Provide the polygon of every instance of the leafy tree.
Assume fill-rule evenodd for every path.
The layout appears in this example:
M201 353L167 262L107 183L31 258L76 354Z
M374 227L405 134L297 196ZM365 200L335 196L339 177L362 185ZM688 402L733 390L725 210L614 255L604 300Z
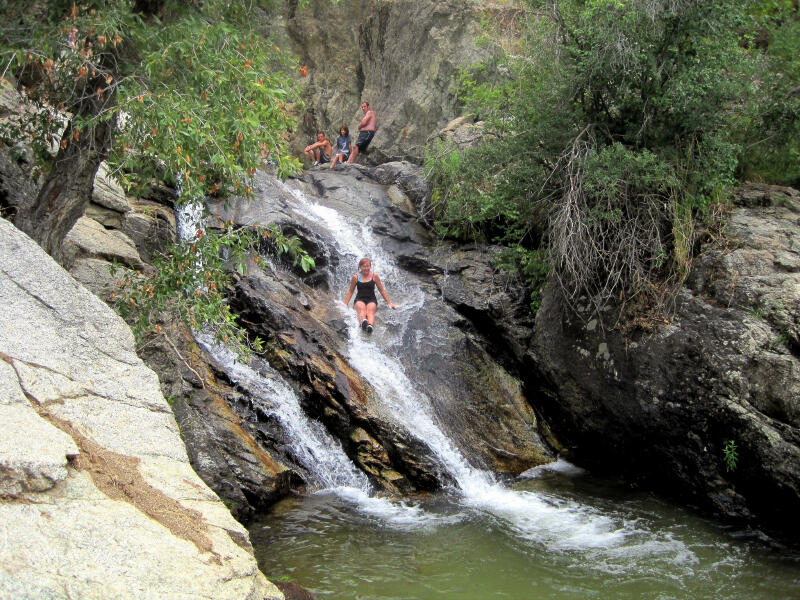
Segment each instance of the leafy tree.
M694 223L725 197L746 160L745 141L768 135L777 112L783 125L780 151L792 156L791 141L796 139L796 104L789 93L793 83L766 86L764 72L780 69L786 79L798 56L782 49L771 59L753 41L769 19L759 12L767 2L639 0L569 0L552 2L528 1L527 53L507 59L507 83L481 83L479 69L463 76L465 106L485 122L484 143L456 157L442 148L428 162L437 221L443 233L504 243L515 247L517 256L546 254L549 270L569 304L588 303L597 309L621 302L652 306L685 273L693 241ZM777 13L782 21L773 42L792 45L797 9L786 4ZM542 282L542 268L529 278L535 287ZM782 104L773 102L775 94L783 98Z
M250 258L257 266L262 260L262 251L274 255L288 254L293 264L305 271L315 268L314 259L301 247L298 238L287 238L276 226L247 228L236 228L232 222L223 222L217 229L199 228L190 242L177 242L154 258L152 275L146 276L126 269L120 270L116 290L112 292L111 298L120 314L128 320L138 341L149 331L162 332L156 320L166 315L167 320L180 320L193 329L207 331L217 341L225 344L241 356L248 356L251 350L260 351L263 347L260 339L249 340L245 331L239 325L227 302L226 293L233 282L231 272L246 273ZM118 265L113 265L112 274L117 271Z
M252 196L250 177L269 160L281 176L295 171L300 163L288 154L287 136L295 124L290 110L299 95L288 70L294 68L292 56L261 36L256 27L264 20L270 2L143 0L102 0L31 2L7 2L7 20L0 33L0 48L5 74L11 73L38 109L21 119L11 121L0 134L7 145L30 139L45 170L45 181L35 202L18 208L13 221L60 261L62 239L83 213L99 163L106 159L130 192L146 196L154 185L166 183L180 190L179 203L197 203L207 196ZM138 337L152 326L154 313L168 313L194 327L211 329L217 338L244 354L249 346L224 298L231 279L226 267L243 265L245 252L254 250L256 239L266 240L274 253L288 252L305 271L315 266L296 238L288 239L276 229L255 232L226 225L220 230L200 230L194 241L176 243L157 259L149 276L130 272L121 276L115 298L118 310L131 321ZM58 151L52 157L49 150L54 143Z
M754 109L745 123L742 134L738 140L743 149L740 165L742 177L800 187L800 4L795 0L764 0L754 4L753 14L759 25L757 33L749 43L758 49L761 66L755 82L757 89Z
M41 149L54 137L59 151L47 164L46 180L34 205L20 208L13 221L59 260L62 239L82 213L98 164L107 157L119 176L134 192L146 194L150 185L162 181L181 186L183 202L192 202L206 195L250 195L249 178L268 158L276 162L279 174L290 173L300 165L288 155L286 137L293 125L289 107L298 95L286 70L292 65L289 55L259 35L254 26L266 5L215 0L207 2L179 2L172 0L89 0L77 3L60 0L34 3L13 0L7 3L7 20L0 33L0 45L5 72L13 73L31 100L41 106L37 116L3 132L3 138L8 144L30 134ZM61 115L67 115L66 128L61 124Z
M35 147L41 150L55 140L58 149L37 199L33 205L21 207L14 219L16 225L33 237L55 258L61 259L61 241L82 213L98 165L107 155L112 143L119 81L120 37L120 13L115 10L107 10L100 21L96 15L57 3L37 3L30 12L30 3L10 2L7 7L7 21L1 32L5 73L14 73L31 98L40 108L33 119L20 121L18 128L5 129L3 138L6 143L18 142L23 133L33 135ZM70 114L64 127L58 111ZM55 19L56 12L63 12L63 19Z

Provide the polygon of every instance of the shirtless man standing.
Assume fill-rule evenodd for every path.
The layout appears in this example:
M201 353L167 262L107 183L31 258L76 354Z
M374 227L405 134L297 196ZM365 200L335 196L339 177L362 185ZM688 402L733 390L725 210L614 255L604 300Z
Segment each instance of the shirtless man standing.
M350 164L354 163L360 150L365 151L372 140L374 136L378 126L376 114L370 107L369 102L361 102L361 108L365 115L358 126L359 134L357 140L347 163Z
M304 153L315 161L313 164L315 166L322 163L328 162L333 152L332 145L323 132L318 132L317 137L318 141L305 147Z

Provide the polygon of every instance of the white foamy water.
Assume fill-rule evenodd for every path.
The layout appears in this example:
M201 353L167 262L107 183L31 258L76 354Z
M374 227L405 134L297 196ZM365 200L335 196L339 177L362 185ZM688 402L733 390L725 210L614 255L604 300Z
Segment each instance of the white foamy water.
M374 491L366 475L356 467L344 451L339 440L330 435L321 423L306 416L295 393L284 383L280 374L272 370L268 378L238 360L234 352L213 341L211 335L195 333L195 337L221 369L225 371L234 383L248 390L264 411L275 418L290 441L295 458L313 477L312 485L320 489L322 493L333 493L357 507L361 512L376 517L391 527L414 528L434 526L454 517L448 518L425 514L420 508L410 504L373 496ZM190 241L196 237L198 228L203 227L203 207L199 204L187 204L176 209L176 223L179 240Z
M201 203L189 203L175 208L176 223L176 227L178 238L185 241L195 239L197 230L203 226L203 207Z
M322 490L318 494L332 493L353 505L360 513L377 519L382 523L395 529L410 530L426 530L443 525L457 523L463 519L464 514L444 515L427 512L419 506L410 503L393 501L386 498L375 496L353 487L341 487Z
M522 473L517 477L520 479L536 479L541 477L546 473L558 473L567 476L579 476L585 474L585 470L572 464L559 457L556 461L532 468Z
M351 326L351 337L349 361L377 390L383 403L398 421L417 437L425 442L456 482L462 505L498 518L520 538L559 550L614 547L624 542L627 532L611 518L578 503L534 493L515 491L497 482L490 472L473 467L439 425L431 413L427 399L417 392L398 362L385 354L374 344L366 340L359 330L356 323Z
M397 268L392 258L384 253L367 223L362 223L356 226L352 225L336 210L322 205L309 199L302 191L286 186L286 188L297 201L297 205L293 208L296 213L305 217L313 216L327 228L334 240L335 249L340 258L340 265L334 274L335 294L343 300L351 276L356 272L358 261L363 257L370 258L372 265L372 271L379 275L390 297L399 307L395 310L381 310L379 317L381 322L393 325L401 325L408 321L408 315L418 310L424 302L424 294L417 286L409 282L403 271ZM391 341L399 341L400 333L393 336ZM348 316L352 316L352 312L347 312Z
M207 334L198 334L195 338L209 353L212 358L238 386L248 390L266 414L275 417L290 440L295 459L314 477L311 484L319 489L318 493L332 493L352 504L362 513L374 517L387 525L395 528L412 529L427 528L459 520L458 516L447 517L425 513L421 508L404 502L396 502L373 495L374 491L365 474L357 468L343 450L339 441L328 433L322 424L306 416L294 391L287 386L277 372L271 371L268 377L259 373L249 366L238 361L234 353L215 343Z
M578 502L545 494L513 490L499 483L491 473L472 466L438 423L429 401L407 377L401 364L386 352L387 344L380 349L374 339L361 333L351 308L340 305L349 322L349 362L377 391L383 404L398 422L426 444L455 481L462 506L491 518L510 531L518 539L556 551L616 552L624 555L646 553L650 555L669 554L673 560L690 561L693 553L679 541L659 539L656 534L641 531L618 515L610 515ZM376 272L391 274L391 278L382 276L384 285L403 288L403 310L391 311L382 306L378 319L406 320L423 305L424 295L382 251L365 225L350 224L335 210L310 200L300 191L292 190L298 204L295 210L304 216L313 215L335 236L337 250L346 257L370 256ZM347 285L348 273L336 273L337 284L343 288ZM554 468L563 471L569 471L564 461ZM609 553L606 558L614 564L616 557Z
M353 488L364 493L370 493L372 488L365 474L358 469L344 452L340 444L318 421L310 419L304 413L294 392L282 382L279 374L273 372L271 377L264 377L249 366L236 360L236 355L228 349L214 343L207 335L199 334L196 339L209 353L214 361L227 373L236 384L248 390L256 401L261 400L260 407L268 414L276 418L291 441L293 451L299 463L307 469L314 478L312 484L324 488Z

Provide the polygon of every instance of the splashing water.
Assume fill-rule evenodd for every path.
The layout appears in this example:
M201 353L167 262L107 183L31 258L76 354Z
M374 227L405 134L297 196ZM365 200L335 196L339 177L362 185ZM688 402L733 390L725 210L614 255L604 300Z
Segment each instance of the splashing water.
M417 285L410 281L402 270L397 267L391 257L382 250L367 222L356 226L352 225L336 210L312 201L302 191L289 187L284 184L284 188L297 200L296 206L292 207L296 214L306 217L313 216L332 234L335 249L341 258L339 266L333 274L333 284L342 290L342 299L350 278L354 274L358 260L363 257L370 258L373 272L378 273L383 282L391 282L390 297L403 299L396 310L382 311L379 318L383 323L398 328L395 333L383 340L384 346L401 345L403 329L410 316L422 307L425 299L424 294ZM352 313L348 311L343 313L352 318Z
M610 518L577 503L543 495L512 490L497 482L492 474L472 466L438 424L429 407L429 403L414 387L397 361L387 356L374 344L363 339L354 324L351 339L349 361L378 391L382 401L398 421L402 422L414 435L426 443L456 482L463 506L492 515L514 531L517 536L535 543L545 544L555 550L590 548L610 548L624 542L627 533Z
M276 418L291 441L296 458L313 476L315 486L322 488L353 488L369 494L372 489L365 475L351 462L342 449L340 443L331 436L318 421L309 419L304 413L294 392L284 384L277 373L273 372L271 377L264 377L249 366L238 362L233 352L213 342L207 334L197 334L196 339L209 353L213 359L231 378L236 384L248 390L266 413Z
M513 490L499 483L490 472L473 467L439 424L428 400L407 377L401 364L386 352L392 347L383 340L383 348L361 334L351 311L342 305L341 309L349 321L348 361L377 391L383 404L396 420L427 445L456 483L455 493L462 507L494 520L498 526L509 530L516 539L554 551L604 552L607 559L614 563L613 549L625 546L627 551L636 546L638 552L671 556L673 560L692 561L692 553L683 543L639 529L620 515L598 510L569 499L546 493ZM391 281L393 290L399 289L404 301L397 311L381 311L381 319L403 328L412 313L420 309L425 295L381 249L366 225L351 225L338 211L309 200L302 191L291 189L297 204L294 210L302 216L314 215L334 236L336 248L347 260L361 256L371 256L376 270L387 274L384 281ZM339 285L344 289L349 273L339 271L335 276Z
M405 298L397 311L380 310L380 336L369 337L361 333L350 309L340 308L350 324L348 346L350 363L373 384L388 414L424 442L455 481L455 487L421 500L419 507L389 502L352 487L336 488L284 502L283 510L251 525L251 537L262 571L288 575L313 591L315 597L332 600L373 599L479 600L516 598L654 600L689 598L717 598L724 600L766 600L799 596L798 558L767 555L755 546L732 539L726 530L649 495L609 486L562 460L530 470L507 488L490 473L473 467L440 425L428 397L415 388L397 358L402 338L387 339L408 327L408 321L425 303L424 293L380 251L367 226L350 224L337 212L310 201L297 192L297 209L305 218L312 214L336 236L335 247L346 260L369 256L390 285L389 294ZM332 275L343 290L352 272L345 266ZM412 334L429 339L433 333L415 330Z
M317 487L320 494L332 493L357 507L362 513L374 516L385 524L395 527L422 527L445 521L437 517L425 515L420 508L402 502L393 502L384 498L375 497L373 488L365 474L357 468L343 450L340 442L328 433L322 424L305 416L295 393L284 383L282 377L264 362L265 366L270 369L270 377L265 377L249 366L238 361L234 352L214 342L210 334L194 332L195 338L222 370L227 373L233 382L249 391L265 413L275 418L290 441L295 458L313 477L312 486ZM203 207L199 204L186 204L176 209L176 223L179 240L186 241L196 238L198 228L203 227Z
M290 441L294 457L312 476L311 486L317 488L319 494L333 494L353 505L362 513L375 517L389 527L410 529L425 528L459 520L458 516L446 517L427 514L417 506L374 496L374 489L364 473L356 467L343 450L339 441L329 434L322 424L307 417L303 411L296 395L283 381L280 374L270 369L269 376L264 376L249 366L237 361L235 353L214 342L209 334L196 334L196 340L237 385L247 390L265 413L275 418Z

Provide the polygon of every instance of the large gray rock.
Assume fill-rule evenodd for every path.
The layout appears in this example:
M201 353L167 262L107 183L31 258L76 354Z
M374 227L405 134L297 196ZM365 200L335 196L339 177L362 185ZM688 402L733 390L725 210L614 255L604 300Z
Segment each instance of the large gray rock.
M112 292L120 288L116 284L120 283L124 274L134 275L130 270L123 267L111 274L111 263L105 260L93 258L80 258L75 260L70 269L70 274L90 291L103 300L110 303Z
M797 192L769 189L758 192L759 202L734 209L727 220L726 236L703 243L692 274L678 295L669 321L652 333L631 339L599 327L596 320L583 321L565 313L553 292L546 294L537 318L531 362L536 365L528 384L540 388L539 408L578 462L601 471L620 473L729 518L761 523L790 538L800 533L796 516L800 508L800 354L796 340L800 297L797 266L800 255L800 204ZM726 464L724 447L732 440L737 447L738 461L732 470Z
M64 240L64 255L68 257L67 262L71 266L78 257L99 259L109 261L115 260L130 268L141 269L145 266L134 243L127 235L116 229L107 229L100 223L88 217L84 216L77 221Z
M709 295L722 305L743 309L770 323L783 343L797 350L800 346L800 191L789 188L756 184L748 184L737 191L737 203L740 207L733 211L725 226L725 244L707 246L699 258L690 280L693 287ZM795 420L794 425L800 425L800 420Z
M131 207L121 186L109 171L106 161L101 162L95 177L92 194L92 202L97 205L122 214L129 212Z
M165 251L168 245L175 240L176 224L174 210L170 207L157 202L145 200L132 201L132 210L125 213L119 228L135 245L142 260L147 263L151 263L156 255Z
M79 598L83 599L192 597L259 600L284 596L259 573L246 531L192 470L173 417L160 391L157 377L135 356L131 331L108 307L78 284L28 237L0 218L0 375L0 530L4 545L0 571L0 599Z
M101 162L95 175L92 192L91 200L85 208L84 215L100 223L107 228L120 229L126 213L131 212L131 207L122 188L109 171L107 163Z
M48 490L67 477L68 458L77 456L79 452L73 440L66 434L39 417L34 409L25 397L21 388L13 382L16 376L10 363L0 362L0 379L8 384L0 388L0 411L4 430L26 432L22 438L4 434L0 439L0 497L16 497L25 492L39 492Z

